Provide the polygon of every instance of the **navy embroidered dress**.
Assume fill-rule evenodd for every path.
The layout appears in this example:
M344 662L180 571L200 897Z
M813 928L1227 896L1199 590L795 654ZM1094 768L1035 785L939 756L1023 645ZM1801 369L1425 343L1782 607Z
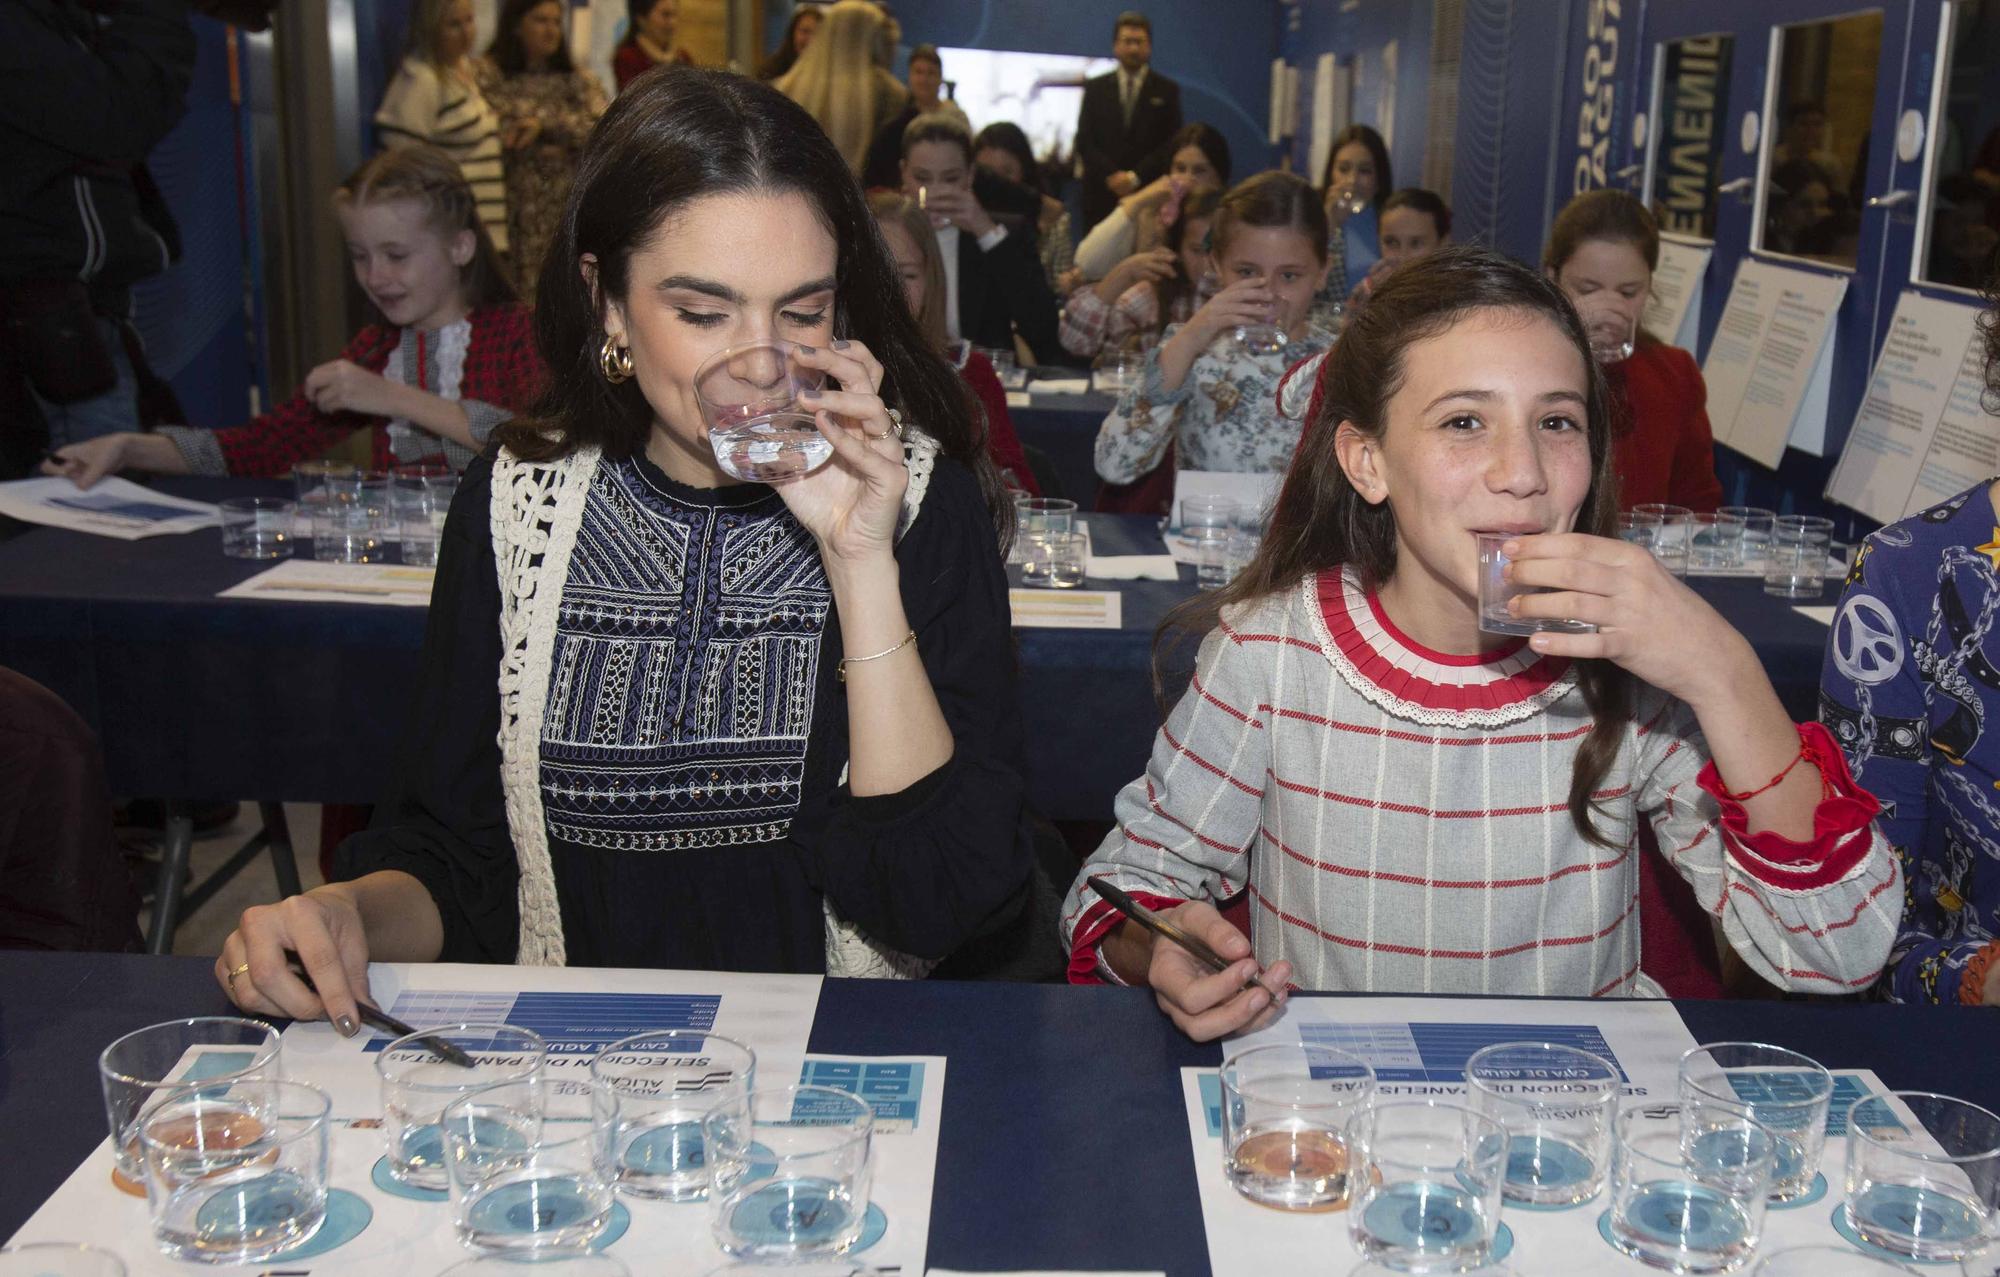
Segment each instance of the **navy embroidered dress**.
M539 781L570 964L809 972L824 968L824 899L876 940L917 956L939 957L1010 919L1024 902L1031 842L1024 830L1019 731L1004 573L975 480L961 465L939 459L919 514L897 547L904 603L956 746L953 760L899 794L855 799L842 783L848 752L845 697L833 671L841 654L832 598L815 545L770 487L749 484L704 491L673 482L643 458L600 463L586 500L561 599L540 747ZM491 463L482 458L467 471L445 533L426 641L423 683L406 738L399 795L383 807L376 827L342 845L339 876L400 868L424 882L444 919L443 961L513 961L518 941L517 867L504 809L498 734L499 595L488 514Z

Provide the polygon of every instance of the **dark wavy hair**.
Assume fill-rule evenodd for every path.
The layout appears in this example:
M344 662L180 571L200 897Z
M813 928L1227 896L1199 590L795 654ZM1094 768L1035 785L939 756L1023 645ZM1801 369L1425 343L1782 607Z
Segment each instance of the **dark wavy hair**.
M973 140L974 154L987 149L999 150L1014 157L1023 175L1022 184L1039 194L1047 194L1040 163L1035 159L1030 142L1022 129L1010 121L1000 121L986 125Z
M1212 125L1197 121L1186 125L1171 138L1165 151L1170 166L1173 155L1190 146L1197 147L1216 171L1220 185L1226 187L1230 184L1232 171L1231 153L1226 137Z
M520 74L528 69L526 57L520 41L519 25L528 13L545 3L554 3L566 11L564 0L506 0L498 17L494 36L486 53L500 72L506 75ZM566 33L549 59L547 69L553 72L569 73L575 69Z
M1329 147L1318 190L1323 202L1331 187L1334 163L1339 151L1351 143L1359 142L1369 151L1376 169L1376 183L1373 201L1378 210L1393 188L1392 170L1386 143L1378 131L1364 124L1351 124L1336 135Z
M1206 633L1225 607L1285 592L1313 573L1351 566L1368 589L1377 590L1394 575L1399 535L1389 503L1371 504L1350 484L1336 452L1337 429L1345 421L1373 439L1388 429L1387 406L1402 385L1405 353L1416 342L1441 335L1473 311L1500 310L1548 319L1570 340L1587 375L1586 416L1593 477L1577 519L1576 531L1616 536L1617 503L1609 401L1582 323L1562 291L1547 277L1491 250L1448 245L1393 272L1348 323L1321 370L1312 416L1284 481L1258 555L1229 586L1177 608L1163 624L1156 645L1156 679L1161 678L1168 637ZM1601 846L1613 845L1595 826L1591 795L1603 786L1632 714L1630 677L1607 661L1578 661L1579 683L1595 721L1575 760L1566 806L1580 834Z
M771 87L727 72L668 66L636 81L615 99L584 147L560 227L543 264L535 320L536 338L551 377L535 415L502 427L501 442L523 460L549 460L590 444L618 458L642 451L652 428L653 414L635 379L613 385L604 379L597 360L606 337L602 299L627 296L631 258L675 211L704 196L755 191L796 193L806 199L837 244L833 339L859 338L883 365L882 398L938 442L942 453L974 470L1000 530L1011 525L1011 509L985 451L970 395L956 372L923 337L906 305L897 273L857 183L840 154L804 110ZM579 264L586 253L597 261L597 291L587 283Z

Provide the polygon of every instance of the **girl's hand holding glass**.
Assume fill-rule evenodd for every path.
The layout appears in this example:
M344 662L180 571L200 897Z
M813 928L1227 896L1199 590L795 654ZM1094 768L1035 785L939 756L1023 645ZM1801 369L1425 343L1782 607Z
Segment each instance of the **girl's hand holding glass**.
M1211 973L1206 966L1177 945L1153 939L1146 978L1162 1010L1190 1037L1200 1042L1263 1026L1283 1007L1292 967L1284 961L1262 970L1251 955L1250 941L1209 904L1195 900L1163 914L1165 919L1208 945L1231 965L1221 973ZM1246 982L1255 979L1258 987L1245 988ZM1121 929L1136 930L1136 924L1126 923Z
M839 341L832 349L800 346L793 355L799 364L822 371L842 388L801 396L800 404L814 410L814 421L835 452L831 461L814 472L778 488L794 516L816 538L826 559L849 563L891 557L909 475L904 465L902 429L878 393L884 375L881 365L860 341Z
M1238 279L1217 291L1189 320L1186 327L1199 343L1198 349L1205 349L1220 337L1242 326L1272 324L1276 313L1279 298L1262 278Z

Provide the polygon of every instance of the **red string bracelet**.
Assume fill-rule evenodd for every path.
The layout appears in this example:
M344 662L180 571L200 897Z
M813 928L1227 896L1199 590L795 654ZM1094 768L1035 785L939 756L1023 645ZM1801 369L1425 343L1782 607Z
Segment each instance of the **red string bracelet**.
M1802 739L1800 753L1769 781L1757 788L1740 792L1730 792L1725 788L1723 796L1733 801L1743 802L1762 794L1777 786L1795 769L1798 764L1807 758L1807 749Z

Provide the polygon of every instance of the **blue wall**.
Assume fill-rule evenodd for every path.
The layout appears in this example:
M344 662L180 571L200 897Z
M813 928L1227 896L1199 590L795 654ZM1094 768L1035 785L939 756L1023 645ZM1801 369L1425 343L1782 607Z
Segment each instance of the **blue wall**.
M1184 118L1216 125L1229 140L1234 168L1239 177L1269 166L1276 158L1267 138L1270 65L1278 50L1278 7L1268 1L1183 0L1178 6L1138 5L1150 13L1154 36L1153 67L1181 84ZM928 42L940 46L1031 51L1109 57L1115 15L1134 6L1133 0L894 0L905 46ZM781 19L767 24L773 43L784 27Z

